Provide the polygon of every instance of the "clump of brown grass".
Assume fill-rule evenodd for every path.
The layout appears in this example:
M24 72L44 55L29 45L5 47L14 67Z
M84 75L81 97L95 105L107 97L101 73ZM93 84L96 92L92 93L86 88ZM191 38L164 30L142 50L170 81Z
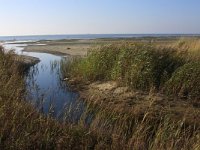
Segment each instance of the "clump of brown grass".
M122 108L118 109L109 104L106 103L99 106L99 102L95 107L97 111L95 112L95 116L90 126L90 130L97 132L97 143L94 148L101 149L167 149L186 149L195 148L199 147L199 138L200 132L198 126L195 126L195 124L189 124L184 118L184 116L175 119L173 114L170 114L170 111L164 110L157 110L151 105L144 110L140 113L134 112L135 108L131 111L127 111Z

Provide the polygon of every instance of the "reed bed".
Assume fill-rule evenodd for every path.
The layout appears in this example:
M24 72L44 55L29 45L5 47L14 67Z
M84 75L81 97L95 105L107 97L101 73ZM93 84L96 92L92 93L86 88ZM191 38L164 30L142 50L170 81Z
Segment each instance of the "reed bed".
M24 101L24 94L25 90L23 74L18 64L13 61L12 54L5 54L2 47L0 53L0 148L3 149L117 149L172 149L182 149L187 150L192 149L196 150L200 149L200 128L198 120L198 116L200 112L198 105L199 100L196 93L200 92L194 88L199 87L198 83L195 87L191 86L199 76L198 67L198 62L196 68L192 69L194 61L196 61L198 57L192 57L192 52L188 55L188 50L179 47L175 44L169 47L158 48L147 44L125 43L100 47L90 51L87 58L74 58L70 61L62 62L62 72L67 77L83 83L104 82L112 80L117 82L121 86L127 86L132 90L141 90L148 94L144 97L132 96L131 98L123 100L117 95L108 94L102 93L103 97L97 93L93 92L87 95L85 99L87 106L78 123L74 124L67 122L59 122L49 116L44 116L41 114L26 101ZM186 89L190 96L186 99L194 98L188 102L181 100L180 87L186 87L180 82L186 82L191 84ZM155 92L158 93L162 92L174 97L161 99L159 102L154 98ZM169 106L173 103L171 102L187 104L182 110ZM192 76L192 82L188 81L184 75L185 71L191 73L187 76ZM190 102L195 99L196 108ZM171 93L169 89L174 89ZM190 59L186 59L190 55Z

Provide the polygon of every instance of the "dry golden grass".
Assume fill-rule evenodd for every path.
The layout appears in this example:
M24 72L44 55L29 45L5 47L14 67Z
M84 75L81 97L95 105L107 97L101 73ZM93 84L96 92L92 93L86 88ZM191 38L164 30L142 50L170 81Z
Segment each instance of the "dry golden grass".
M192 149L196 150L200 149L199 107L198 102L196 106L192 101L185 101L161 95L159 93L155 93L151 88L149 92L133 91L133 93L122 92L121 94L115 94L112 92L101 92L97 91L93 88L86 93L85 98L87 102L87 107L78 124L74 125L67 123L60 123L49 117L45 117L40 114L29 104L23 100L24 86L24 81L21 72L19 72L18 65L14 63L11 55L5 54L0 50L0 136L0 149L117 149L168 149L172 150L181 149L187 150ZM91 121L89 124L85 124L85 120L91 115L93 116Z
M173 47L178 50L179 54L185 54L185 59L187 59L189 61L200 61L200 39L198 38L180 38L180 39L170 44L169 46Z

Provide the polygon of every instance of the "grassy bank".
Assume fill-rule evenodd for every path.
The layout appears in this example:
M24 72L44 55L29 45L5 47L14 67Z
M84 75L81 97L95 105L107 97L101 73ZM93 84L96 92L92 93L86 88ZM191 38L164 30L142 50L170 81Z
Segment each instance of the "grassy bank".
M200 90L199 79L200 75L199 70L200 52L198 39L182 39L166 45L162 45L154 43L149 44L145 43L130 42L114 44L98 47L89 51L87 58L74 58L69 62L63 64L63 72L68 79L72 78L71 84L86 84L86 90L82 90L86 93L85 99L96 111L95 118L92 127L102 135L105 131L109 133L109 137L112 142L116 137L116 143L120 143L117 147L128 144L128 148L143 149L147 148L152 149L176 149L181 147L184 149L199 148L199 126L197 116L200 116L199 99ZM103 91L101 86L106 86L111 81L118 85L111 90ZM128 87L130 92L124 91L121 95L114 92L120 88ZM94 89L93 83L97 84L97 90ZM181 133L187 133L187 137ZM139 91L140 94L135 94ZM191 129L192 126L196 128Z
M81 83L106 82L110 80L117 82L118 86L128 86L131 91L136 89L140 91L145 91L145 93L134 92L125 97L126 93L120 95L110 91L106 91L100 92L92 87L90 91L84 91L87 108L77 124L64 123L60 123L49 117L45 117L40 114L29 104L24 99L24 81L20 66L13 61L12 55L6 54L1 50L0 53L0 149L194 149L198 150L200 146L199 111L200 112L197 101L197 107L193 107L193 103L173 98L163 97L159 97L153 91L161 91L165 88L173 82L173 78L180 68L189 63L193 63L191 59L186 60L186 53L183 54L176 50L176 45L169 49L165 47L160 49L151 45L125 43L100 47L91 51L86 58L82 59L78 58L71 62L63 63L63 72L67 77L74 78L74 81ZM89 124L85 124L86 120L91 120ZM179 92L168 93L172 95ZM196 97L193 93L192 97Z
M154 89L161 90L168 87L167 85L171 84L174 86L172 82L178 78L180 81L185 82L182 86L190 82L190 80L179 77L181 70L184 70L183 74L190 74L187 76L191 76L192 84L198 81L199 74L198 67L199 69L200 53L200 40L196 39L181 39L176 42L166 45L168 46L143 43L129 42L103 46L92 49L88 52L88 56L85 58L75 58L71 61L66 64L63 63L63 72L66 77L70 77L74 78L79 81L83 82L104 81L117 81L120 85L129 87L133 89L137 89L145 91L149 91L150 89ZM196 88L194 97L199 95L199 84L190 88ZM172 88L169 86L168 91ZM175 94L179 94L178 90ZM180 90L183 87L179 87Z

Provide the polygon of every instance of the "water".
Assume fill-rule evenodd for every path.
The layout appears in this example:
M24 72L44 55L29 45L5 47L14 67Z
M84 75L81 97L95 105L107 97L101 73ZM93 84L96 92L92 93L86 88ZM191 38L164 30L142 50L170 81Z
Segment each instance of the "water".
M74 122L75 121L79 118L83 110L84 106L83 102L80 101L78 93L70 90L66 83L62 81L63 78L60 69L60 61L63 59L67 59L60 56L56 56L51 54L43 53L27 52L23 52L23 48L28 45L24 44L6 44L3 46L7 49L14 49L17 54L22 55L26 55L36 57L40 59L40 62L36 65L30 68L30 70L27 76L26 82L27 86L26 85L27 91L27 100L29 101L39 109L42 113L51 115L52 116L59 119L68 119ZM76 109L74 110L71 109Z
M200 36L199 34L78 34L76 35L43 35L25 36L0 36L0 41L26 41L30 40L30 41L47 40L53 40L70 39L89 39L106 38L126 38L143 37L172 37L189 36Z

